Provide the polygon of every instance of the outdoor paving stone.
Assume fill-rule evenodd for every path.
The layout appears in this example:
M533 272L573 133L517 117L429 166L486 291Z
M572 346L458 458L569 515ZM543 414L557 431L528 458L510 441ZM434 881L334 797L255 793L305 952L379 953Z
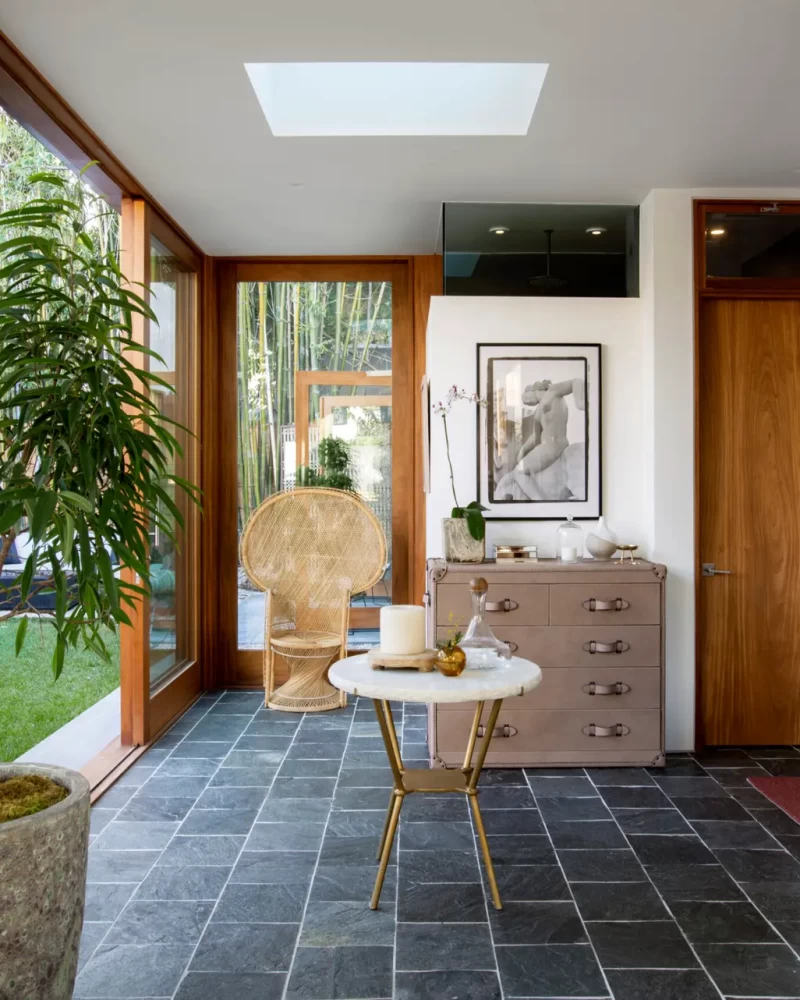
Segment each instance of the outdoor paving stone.
M194 808L186 818L180 828L181 835L238 834L248 834L255 820L258 810L254 808L248 809L204 809Z
M208 787L198 799L196 805L196 809L260 809L266 797L267 792L265 788L237 787L221 787Z
M693 968L698 964L689 946L675 923L671 920L648 922L643 921L629 922L592 922L587 924L588 932L601 964L605 968L623 967L634 968Z
M331 799L290 799L266 799L257 817L257 822L325 822L331 809Z
M486 922L486 901L482 884L476 883L436 884L409 882L404 879L398 888L397 917L398 921L415 922L445 922L449 923L474 922Z
M651 809L670 808L670 801L654 783L650 787L630 786L603 786L598 789L602 798L610 808L647 808Z
M163 777L156 774L145 783L136 793L135 799L165 799L178 798L185 799L192 798L196 800L208 784L208 779L204 777L168 776Z
M536 800L542 816L546 822L603 820L611 818L611 813L600 797L589 798L543 797Z
M114 921L122 910L136 889L136 884L87 884L86 891L84 917L85 922Z
M597 786L648 786L652 788L654 784L652 777L645 768L635 768L621 767L619 768L591 768L589 774L593 783Z
M393 908L372 911L362 901L330 901L310 900L306 909L299 943L301 947L330 947L362 944L366 941L375 946L390 946L394 945L395 921Z
M714 856L697 836L671 835L641 835L637 834L628 836L631 845L642 865L668 865L713 864L716 860Z
M712 944L696 946L698 956L712 978L723 994L741 997L755 996L766 997L800 997L800 962L787 945L760 944Z
M570 892L559 865L544 865L514 866L502 865L494 865L496 879L503 902L516 901L561 901L571 899Z
M773 850L780 850L778 842L757 822L721 821L692 821L692 827L710 849L723 848L743 848Z
M215 922L276 923L301 923L307 891L304 884L234 884L226 885L211 919Z
M587 940L583 925L573 901L524 902L504 901L504 908L501 912L490 908L489 917L493 941L497 945L535 945L583 943Z
M616 1000L719 1000L719 994L706 973L701 970L608 970L606 974Z
M421 821L404 825L401 831L400 842L403 850L467 850L473 846L473 837L472 826L467 822L429 822Z
M248 787L269 788L272 784L278 769L273 767L233 767L221 766L209 782L209 787L227 786L234 787Z
M210 902L190 901L157 901L135 900L127 905L112 927L105 940L105 944L143 945L148 944L194 944L198 941L211 913L214 904Z
M269 797L275 799L297 798L328 799L333 797L336 779L332 778L309 778L277 777L270 790Z
M246 851L317 851L320 847L325 829L324 823L305 822L262 822L255 825L247 840Z
M245 973L264 972L287 972L290 967L299 928L299 924L229 923L211 923L207 927L198 945L189 967L191 971L209 971Z
M309 899L323 901L352 901L366 903L371 897L378 870L377 864L367 865L332 865L320 864L316 869ZM397 878L397 865L388 865L381 895L381 907L388 907L394 903Z
M700 900L733 901L743 899L744 895L722 866L718 864L712 865L673 865L648 867L647 874L669 906L674 902Z
M589 779L585 777L544 777L529 774L528 781L533 792L537 799L548 797L590 797L599 795L597 790Z
M177 1000L241 1000L282 1000L286 973L225 973L189 972L182 981L174 999Z
M144 822L116 820L109 824L96 841L96 850L160 850L164 848L181 825L176 822Z
M103 794L103 795L98 801L98 806L104 809L120 809L128 803L138 789L132 786L123 787L115 785Z
M488 924L484 923L462 924L422 923L397 923L397 929L395 962L397 971L439 971L472 969L494 971L496 964Z
M689 836L692 832L692 828L675 808L668 809L613 809L613 816L625 834L684 834Z
M316 852L253 852L243 851L236 863L231 876L231 883L292 884L309 884L317 861Z
M206 835L187 836L179 834L174 837L157 862L158 866L191 865L230 865L234 863L245 842L245 836L219 835Z
M586 822L547 822L547 829L556 849L564 850L573 849L582 849L627 848L626 840L617 824L612 820L599 820Z
M755 943L778 942L780 938L750 902L680 902L671 904L672 913L689 941L694 944L733 943Z
M642 867L631 850L613 850L571 850L558 852L558 859L562 865L568 881L609 882L641 882L644 876Z
M196 802L195 798L183 797L161 798L137 796L131 799L127 805L120 811L117 817L119 821L154 822L182 821Z
M436 998L452 997L458 1000L501 1000L500 984L496 973L487 971L460 971L452 970L445 972L397 972L395 979L395 1000L430 1000Z
M100 945L77 978L74 994L75 1000L89 998L171 997L192 954L193 945Z
M587 998L606 997L608 992L602 975L590 945L580 945L497 947L497 958L505 997L552 997Z
M89 854L87 877L87 882L141 882L161 854L159 850L141 850L103 851L92 849Z
M393 988L393 947L364 946L318 947L300 947L297 952L287 987L286 1000L329 1000L339 998L350 1000L391 997Z
M115 786L120 787L140 787L147 779L153 775L158 765L155 760L148 765L142 764L138 764L131 767L119 778L115 781Z
M135 898L146 900L217 900L232 871L232 866L188 865L170 867L162 866L153 868L136 891Z
M737 882L800 882L800 862L783 852L740 849L717 849L715 853L719 861Z
M537 809L499 809L495 810L482 810L484 825L487 834L542 834L546 831L541 816Z
M91 809L90 820L90 834L95 835L99 835L118 814L119 809L95 807Z
M625 883L573 883L572 889L577 906L584 921L612 921L665 920L669 919L669 914L651 883L645 881Z

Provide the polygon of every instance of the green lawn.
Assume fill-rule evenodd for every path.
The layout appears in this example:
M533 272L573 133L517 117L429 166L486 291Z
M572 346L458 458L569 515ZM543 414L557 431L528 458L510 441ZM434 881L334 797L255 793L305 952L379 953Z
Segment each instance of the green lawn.
M31 621L24 648L17 659L14 653L16 622L0 624L0 761L7 762L13 760L119 686L118 637L109 634L106 640L112 656L111 665L82 650L69 651L61 678L54 682L50 664L53 650L53 633L51 627Z

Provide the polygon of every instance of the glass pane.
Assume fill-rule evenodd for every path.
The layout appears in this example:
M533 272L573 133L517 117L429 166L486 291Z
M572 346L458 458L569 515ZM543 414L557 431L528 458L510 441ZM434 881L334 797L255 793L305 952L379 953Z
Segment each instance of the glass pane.
M275 492L293 488L296 478L295 406L295 372L300 371L347 371L387 373L391 370L392 338L392 288L390 282L240 282L237 292L238 341L238 535L257 506ZM358 407L349 415L336 397L350 398L353 386L313 386L309 391L309 421L318 427L341 428L333 435L354 434L358 477L369 503L370 490L375 491L374 508L378 512L376 469L380 470L380 440L389 440L391 424L390 409L375 405ZM263 595L253 587L239 564L238 575L238 647L254 649L263 648ZM368 396L389 396L389 387L369 386ZM382 474L391 482L390 466L384 462ZM372 448L369 461L365 448ZM383 506L390 512L390 499ZM364 395L360 386L354 395ZM367 427L372 435L368 442Z
M742 215L721 213L706 213L706 272L709 277L753 278L758 279L800 278L800 215L765 213Z
M151 306L159 322L150 324L150 347L161 359L150 358L150 369L175 388L175 393L155 387L158 405L163 416L192 429L195 311L195 275L189 271L158 241L151 240ZM183 516L186 526L181 544L177 546L158 525L151 528L150 670L151 686L161 682L171 670L193 656L189 588L192 547L187 538L195 517L193 506L184 493L170 484L167 488ZM183 430L171 426L183 449L183 457L176 457L173 472L193 482L194 439ZM174 517L165 509L161 516L175 529Z

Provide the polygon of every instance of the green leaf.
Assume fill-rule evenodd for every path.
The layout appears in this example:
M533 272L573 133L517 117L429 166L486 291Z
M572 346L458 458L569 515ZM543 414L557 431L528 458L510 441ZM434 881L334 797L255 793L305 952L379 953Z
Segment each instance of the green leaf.
M58 497L57 493L53 492L44 492L38 496L33 505L33 509L30 532L33 540L38 541L42 538L46 531L55 510Z
M17 628L15 639L15 655L18 657L23 647L30 619L25 616L20 618Z
M59 497L63 499L66 498L73 504L79 507L83 512L92 513L94 508L91 502L79 494L66 490L61 490L59 493Z
M66 641L62 633L57 633L56 641L52 659L52 668L54 679L58 680L63 670L66 651Z
M485 521L481 512L473 508L468 508L465 512L465 516L470 535L476 540L483 540L485 533Z

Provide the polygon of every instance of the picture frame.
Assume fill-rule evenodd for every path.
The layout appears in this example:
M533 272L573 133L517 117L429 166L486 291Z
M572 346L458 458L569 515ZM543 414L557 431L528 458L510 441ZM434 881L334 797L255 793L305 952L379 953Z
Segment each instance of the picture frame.
M478 501L485 507L486 520L562 520L570 514L575 520L598 518L602 512L602 348L600 344L501 343L477 343L477 391L488 403L477 410L477 465Z

